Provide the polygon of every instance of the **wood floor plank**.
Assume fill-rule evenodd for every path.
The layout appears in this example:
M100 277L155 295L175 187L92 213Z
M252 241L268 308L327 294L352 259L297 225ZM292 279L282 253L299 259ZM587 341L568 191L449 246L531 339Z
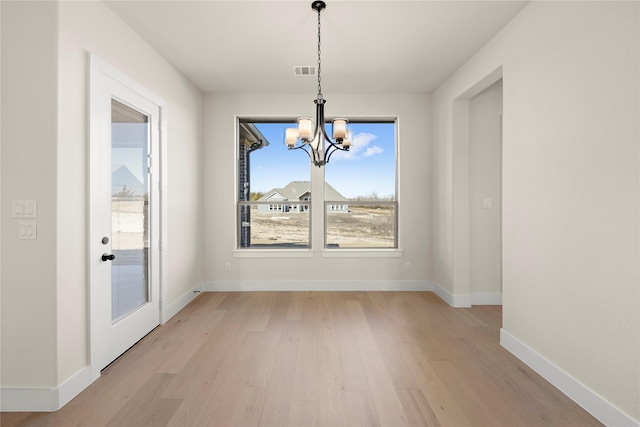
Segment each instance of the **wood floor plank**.
M413 370L421 390L434 410L437 418L441 425L446 426L470 426L474 423L466 417L459 405L456 396L451 394L439 378L431 365L433 363L449 363L447 362L432 362L425 359L417 348L411 344L403 343L401 345L403 353L409 365Z
M251 387L261 387L266 388L270 373L275 361L277 351L281 337L283 328L286 322L286 317L293 295L285 293L277 295L267 327L264 333L253 365L244 382L244 386Z
M91 427L133 425L174 425L194 427L241 426L317 426L321 427L382 426L565 426L588 427L602 424L499 345L502 308L493 306L453 309L431 292L223 292L202 294L169 321L151 332L104 371L101 377L61 409L50 413L0 413L2 427Z
M286 320L301 320L304 301L307 292L296 292L291 297L289 306L287 312Z
M402 405L398 397L391 378L373 334L365 316L359 301L348 301L347 305L350 314L367 379L379 422L381 426L404 426L407 421L402 409Z
M227 310L221 310L211 309L208 313L202 314L201 322L193 328L190 332L185 331L185 338L181 340L175 351L169 356L159 369L160 372L169 373L177 373L181 371L199 349L202 344L206 342L207 338L211 332L227 313Z
M239 392L236 399L227 424L230 427L254 427L258 425L264 402L266 395L266 390L261 387L242 387Z
M258 425L268 427L287 426L288 422L292 397L292 391L295 375L295 369L298 352L298 335L300 331L300 321L286 321L282 331L281 338L277 350L273 366L270 372L266 387L267 393Z
M288 426L307 427L318 427L318 400L295 400L291 402L290 411L288 422Z
M458 405L467 419L472 421L472 424L502 426L509 427L514 425L513 419L497 420L493 411L488 405L488 397L484 394L478 394L473 383L469 382L468 378L464 378L458 369L450 361L435 361L430 363L435 373L447 389L451 396L455 396Z
M330 295L331 301L332 317L334 321L341 371L341 379L344 390L368 390L368 385L362 362L352 326L350 322L350 317L346 303L347 299L351 294L334 293Z
M255 360L255 356L261 339L261 332L245 332L239 335L238 344L234 351L230 351L219 367L221 374L218 381L209 394L198 398L206 398L209 402L208 408L203 418L197 425L201 425L204 423L209 423L213 425L227 425L230 418L231 418L233 409L242 389L243 382L251 368Z
M354 390L350 391L345 391L345 401L347 409L348 425L352 427L376 427L380 426L375 406L369 390Z
M318 352L319 348L318 329L319 299L317 293L306 293L303 303L304 310L300 322L299 343L295 368L295 373L292 393L296 400L306 401L313 400L317 401L319 392L318 361Z
M348 426L341 366L335 321L333 315L333 294L323 294L319 308L319 353L318 357L319 387L319 406L318 425L324 427L335 427Z
M135 394L121 410L116 413L106 426L112 427L129 426L133 427L144 426L165 426L181 403L181 399L160 399L159 396L163 390L174 376L171 374L157 374L152 377L148 383Z
M360 301L362 309L386 368L396 388L403 389L413 389L418 388L417 382L402 355L397 344L404 342L413 342L405 328L404 322L397 318L395 310L391 303L392 294L383 296L381 292L368 292L369 298Z
M268 326L273 310L273 305L275 302L274 294L270 292L258 292L249 305L249 309L247 310L245 322L246 323L245 330L252 332L264 331Z
M403 406L409 425L413 427L425 426L430 427L440 427L441 425L436 415L421 390L403 389L397 391Z

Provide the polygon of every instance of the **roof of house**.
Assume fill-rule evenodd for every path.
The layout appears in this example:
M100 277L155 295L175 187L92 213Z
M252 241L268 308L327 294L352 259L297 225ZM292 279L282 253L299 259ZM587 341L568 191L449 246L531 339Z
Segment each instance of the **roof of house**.
M126 188L133 191L137 195L143 194L144 189L144 185L131 171L126 165L118 164L120 165L112 165L112 187L120 189L126 186Z
M283 188L275 188L265 193L258 201L267 201L273 198L274 195L279 195L283 198L280 200L293 201L297 201L302 199L305 194L310 193L310 181L293 181ZM325 199L331 201L349 201L329 184L325 182Z

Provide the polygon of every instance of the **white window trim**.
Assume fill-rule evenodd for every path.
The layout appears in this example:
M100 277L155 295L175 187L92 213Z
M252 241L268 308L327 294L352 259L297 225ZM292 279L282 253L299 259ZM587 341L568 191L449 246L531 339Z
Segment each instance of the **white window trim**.
M396 248L373 248L369 249L357 248L351 248L331 249L324 246L320 249L313 247L313 236L311 236L311 248L297 249L293 250L287 249L243 248L238 247L239 242L235 239L235 246L232 251L232 258L314 258L317 252L322 258L399 258L404 256L404 251L401 247L400 230L400 216L396 220ZM368 121L393 122L395 127L396 161L396 209L400 209L399 180L400 165L399 158L400 149L399 132L400 116L368 116L364 117L353 117L352 120L364 122ZM239 137L239 122L249 120L254 122L287 120L286 118L269 116L241 115L235 114L236 142ZM236 161L234 167L234 182L236 187L238 182L238 162ZM238 144L235 144L235 159L239 159ZM236 199L234 209L237 209L238 203L237 196L238 192L236 188ZM309 180L313 181L312 175Z

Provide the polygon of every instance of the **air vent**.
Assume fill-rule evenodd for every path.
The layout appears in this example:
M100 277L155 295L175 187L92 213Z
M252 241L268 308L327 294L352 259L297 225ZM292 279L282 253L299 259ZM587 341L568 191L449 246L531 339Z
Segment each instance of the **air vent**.
M294 75L297 76L315 76L316 74L316 67L314 66L294 66Z

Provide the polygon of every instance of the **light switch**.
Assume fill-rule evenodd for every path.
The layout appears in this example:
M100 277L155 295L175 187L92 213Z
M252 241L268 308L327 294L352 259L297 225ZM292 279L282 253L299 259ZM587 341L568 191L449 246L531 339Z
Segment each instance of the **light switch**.
M484 198L486 199L482 199L482 208L485 209L491 209L492 207L492 199L488 198Z
M13 218L19 218L22 216L23 210L23 206L22 201L18 200L13 200Z
M13 218L37 218L37 205L36 200L13 200Z
M37 236L37 221L20 221L19 224L19 233L18 240L36 240Z
M25 206L25 213L24 218L37 218L36 200L26 200L25 202L24 200Z

